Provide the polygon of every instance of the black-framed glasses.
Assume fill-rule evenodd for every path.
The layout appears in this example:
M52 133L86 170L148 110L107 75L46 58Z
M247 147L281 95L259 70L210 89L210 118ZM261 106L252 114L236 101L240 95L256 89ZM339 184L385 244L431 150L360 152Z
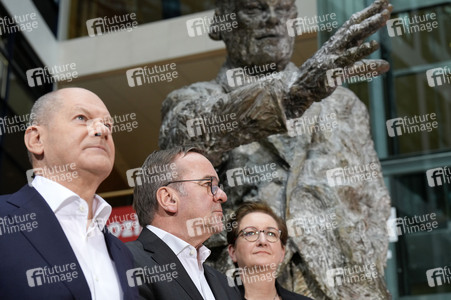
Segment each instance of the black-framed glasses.
M223 189L222 186L217 183L214 183L214 182L216 178L214 177L208 177L210 178L196 179L180 180L168 182L167 184L163 185L164 186L168 186L168 185L173 183L188 182L204 181L208 181L208 186L210 187L210 191L213 196L215 196L217 193L219 189Z
M252 242L254 242L258 240L260 236L260 233L264 233L267 241L273 243L277 242L280 238L281 233L282 231L275 228L268 228L264 230L258 230L257 228L253 227L247 227L240 231L238 236L240 236L244 237L247 241Z

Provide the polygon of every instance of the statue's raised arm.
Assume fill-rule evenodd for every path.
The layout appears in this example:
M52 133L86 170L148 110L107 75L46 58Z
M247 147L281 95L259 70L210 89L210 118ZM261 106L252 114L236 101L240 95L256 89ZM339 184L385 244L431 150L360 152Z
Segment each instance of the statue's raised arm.
M313 102L320 101L331 94L337 88L327 83L327 71L336 68L353 66L359 70L359 64L373 64L376 76L389 70L388 63L382 60L361 60L366 56L377 50L378 44L374 41L364 43L365 39L382 27L388 19L392 8L387 0L377 0L369 7L355 14L306 62L296 70L290 61L295 37L288 35L287 23L298 15L292 1L282 1L275 7L270 7L259 1L227 1L215 11L216 20L232 20L229 15L234 14L237 29L229 31L210 31L210 37L216 40L223 40L226 44L228 56L215 81L197 83L169 94L163 103L162 114L162 126L160 132L160 147L165 148L171 145L190 144L201 148L214 155L230 150L240 145L259 140L273 134L286 132L286 118L300 117ZM223 124L229 125L235 128L228 128ZM237 71L240 77L237 82Z
M291 109L298 118L314 101L320 101L330 95L335 89L337 85L330 85L327 76L327 72L339 68L346 68L350 69L349 74L362 75L368 73L376 76L384 73L389 70L389 63L380 59L365 60L363 59L378 49L379 45L376 41L364 42L369 36L373 34L385 25L390 16L393 7L390 5L388 0L377 0L370 6L361 11L354 14L337 31L317 52L300 67L300 75L298 79L290 88L290 96L285 104L286 109ZM346 76L346 73L342 73L341 76Z

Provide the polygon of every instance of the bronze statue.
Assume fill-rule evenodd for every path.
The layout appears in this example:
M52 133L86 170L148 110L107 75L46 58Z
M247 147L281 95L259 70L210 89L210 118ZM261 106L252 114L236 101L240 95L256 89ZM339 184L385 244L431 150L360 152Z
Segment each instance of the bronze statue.
M362 76L368 80L387 71L390 67L386 61L362 59L378 49L377 41L363 42L366 38L385 25L393 9L387 0L377 0L370 7L353 15L315 54L299 68L289 61L293 52L294 36L289 31L291 26L296 26L297 10L293 0L218 0L214 20L232 20L221 16L234 14L238 27L230 31L220 31L218 24L212 23L211 38L224 41L227 49L227 58L216 79L209 82L200 82L169 93L163 104L159 144L162 149L177 145L192 145L205 150L209 158L218 169L229 199L227 205L235 207L244 201L264 201L287 220L292 236L280 280L288 288L317 299L390 299L383 276L388 244L386 221L389 215L390 199L383 181L379 163L370 134L368 113L363 103L349 90L338 85L354 76ZM225 240L211 240L212 245L226 246ZM224 262L216 266L225 271Z

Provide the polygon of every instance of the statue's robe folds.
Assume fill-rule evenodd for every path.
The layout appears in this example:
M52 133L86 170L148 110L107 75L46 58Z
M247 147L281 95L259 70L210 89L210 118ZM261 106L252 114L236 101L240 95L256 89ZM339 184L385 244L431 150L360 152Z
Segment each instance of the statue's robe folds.
M244 201L262 201L267 203L287 221L290 237L287 247L287 254L279 279L284 286L302 294L318 299L390 299L383 276L387 256L388 240L386 223L389 216L390 198L382 177L381 168L370 133L369 116L365 105L348 89L339 86L332 95L307 107L303 104L289 103L288 90L299 75L297 66L290 63L283 71L262 81L247 84L227 76L227 70L223 67L215 81L196 83L170 93L163 103L159 144L162 149L177 145L195 146L206 151L208 157L217 168L221 180L225 185L228 201L225 206L229 212ZM209 240L209 245L224 247L222 256L213 264L223 271L234 266L228 258L224 236L216 235ZM217 131L219 122L238 122L222 125L223 131Z

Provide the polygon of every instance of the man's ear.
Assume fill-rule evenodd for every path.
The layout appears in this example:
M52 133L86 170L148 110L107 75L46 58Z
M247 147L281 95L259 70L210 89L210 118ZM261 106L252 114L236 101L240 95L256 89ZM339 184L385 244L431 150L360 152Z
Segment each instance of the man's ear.
M212 30L213 26L219 26L220 24L216 22L212 22L210 25L209 36L212 40L218 41L222 40L221 31L222 30ZM220 14L220 13L219 9L216 9L214 15L214 20L220 20L219 16Z
M234 263L236 263L237 262L236 257L234 245L229 244L228 246L228 250L227 248L229 255Z
M170 214L174 214L177 213L178 209L179 199L177 195L174 190L173 190L169 187L161 187L157 190L156 194L157 200L159 204L166 212Z
M24 137L24 141L25 145L29 152L37 156L42 156L44 153L44 147L41 137L42 139L42 127L38 125L31 125L26 129Z

